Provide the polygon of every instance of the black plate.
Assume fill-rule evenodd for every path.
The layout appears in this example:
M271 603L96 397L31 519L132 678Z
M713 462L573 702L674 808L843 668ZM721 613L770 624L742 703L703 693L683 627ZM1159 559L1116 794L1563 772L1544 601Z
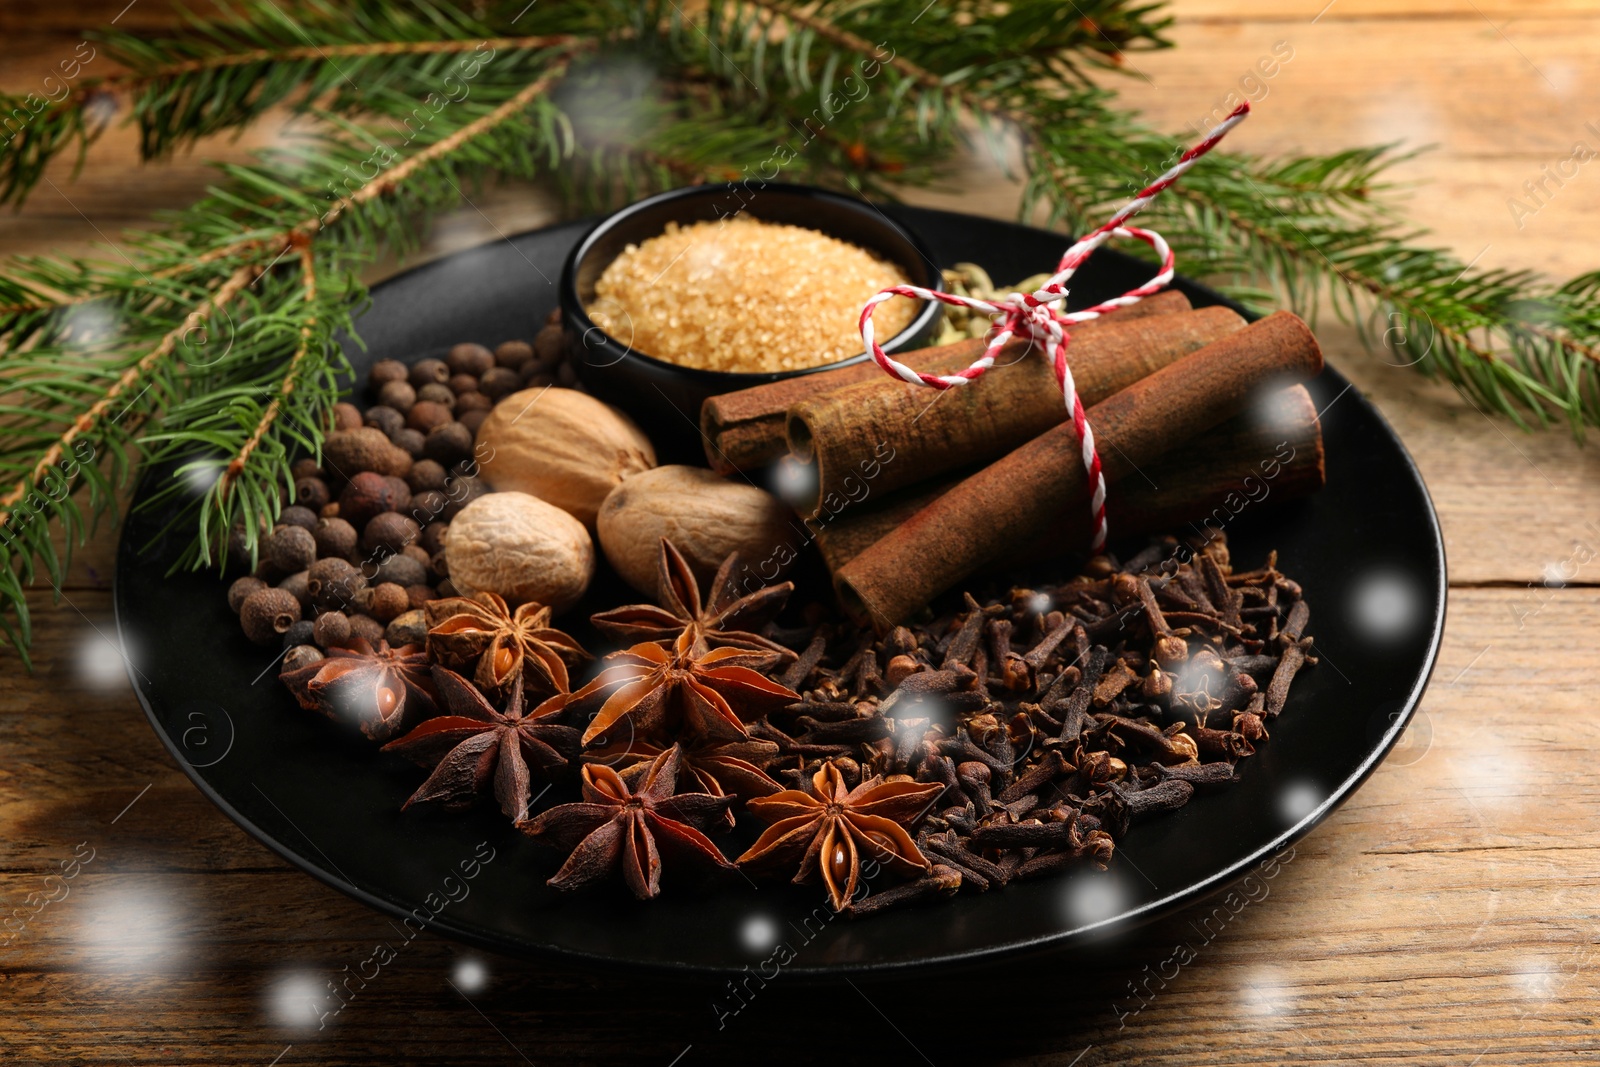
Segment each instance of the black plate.
M225 603L222 583L204 573L165 577L178 543L149 542L160 523L137 515L126 526L117 565L115 603L125 646L136 652L135 690L156 732L202 791L248 832L317 878L397 917L414 916L440 933L520 956L548 952L597 963L707 972L735 970L767 959L776 936L796 952L784 970L793 975L902 971L1076 944L1111 924L1150 919L1215 892L1303 834L1354 791L1397 739L1419 700L1436 655L1445 613L1445 561L1434 509L1412 461L1381 416L1331 369L1311 386L1324 413L1328 483L1311 501L1249 507L1228 528L1235 561L1253 567L1276 547L1282 568L1305 586L1321 665L1302 674L1269 743L1244 764L1240 783L1130 832L1108 872L1082 871L856 921L828 921L817 887L736 884L711 895L673 894L645 906L615 893L560 895L544 887L555 857L521 839L498 812L401 814L399 805L420 780L416 768L343 739L330 724L298 710L276 681L272 653L247 643ZM351 352L358 369L386 356L404 359L463 340L530 338L554 304L556 273L587 224L575 223L530 233L443 259L383 283L359 326L368 348ZM981 261L996 279L1021 279L1056 261L1065 241L1056 234L987 219L903 208L893 213L923 237L941 263ZM1149 269L1115 252L1100 251L1075 280L1074 305L1114 294L1145 280ZM1196 304L1220 302L1215 292L1178 280ZM491 851L494 859L476 870L470 861Z

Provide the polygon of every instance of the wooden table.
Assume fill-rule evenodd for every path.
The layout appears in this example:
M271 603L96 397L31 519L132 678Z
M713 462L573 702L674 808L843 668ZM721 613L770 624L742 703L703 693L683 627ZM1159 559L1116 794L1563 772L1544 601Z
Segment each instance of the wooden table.
M751 1061L761 1042L808 1062L873 1053L899 1062L1240 1063L1568 1064L1600 1055L1596 994L1600 900L1593 676L1600 619L1600 456L1558 431L1528 436L1361 347L1350 329L1328 321L1321 328L1331 359L1379 404L1417 458L1442 516L1452 575L1449 625L1432 687L1404 744L1351 801L1304 841L1265 899L1243 912L1175 975L1162 963L1195 932L1187 915L1116 941L1094 965L1046 963L1017 971L1000 986L947 977L935 992L845 984L810 991L779 980L720 1031L710 1003L718 990L483 956L439 939L422 937L321 1032L285 1025L302 1001L393 934L388 920L288 867L211 807L168 758L137 710L111 637L109 578L115 530L101 530L78 556L60 601L36 595L35 674L8 662L1 708L0 908L19 906L64 861L93 852L65 899L46 908L0 956L0 1063L490 1063ZM1149 80L1122 86L1159 126L1199 123L1279 41L1294 49L1235 143L1265 150L1321 150L1388 139L1441 145L1401 171L1421 181L1411 211L1447 245L1483 266L1535 268L1565 275L1600 266L1599 163L1589 163L1519 228L1506 202L1582 142L1600 150L1600 4L1591 0L1184 0L1176 5L1178 50L1129 62ZM0 251L78 248L187 200L206 179L199 157L236 156L270 131L156 168L136 167L128 134L110 136L75 184L59 167L22 213L0 224ZM108 23L126 0L64 6L26 0L0 14L0 85L27 86L77 40L76 27ZM502 189L443 222L428 255L548 221L552 206L525 188ZM1008 215L1017 191L992 169L971 162L944 192L911 199ZM121 25L158 25L170 16L163 0L145 0L126 12ZM1544 585L1548 565L1589 558L1562 587Z

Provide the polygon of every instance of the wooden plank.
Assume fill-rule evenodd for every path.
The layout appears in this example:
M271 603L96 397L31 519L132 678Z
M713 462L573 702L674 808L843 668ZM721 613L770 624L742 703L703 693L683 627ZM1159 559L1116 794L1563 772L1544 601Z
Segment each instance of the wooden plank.
M1245 5L1235 0L1172 0L1167 9L1184 23L1203 20L1227 23L1262 20L1303 23L1354 20L1382 20L1424 18L1443 20L1481 21L1487 18L1499 21L1547 17L1593 17L1600 13L1594 0L1399 0L1257 0Z

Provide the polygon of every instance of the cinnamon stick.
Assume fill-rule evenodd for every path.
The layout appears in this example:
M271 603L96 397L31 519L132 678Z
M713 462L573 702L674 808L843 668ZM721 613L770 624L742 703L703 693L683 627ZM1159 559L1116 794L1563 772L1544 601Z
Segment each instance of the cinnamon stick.
M815 464L816 497L798 510L807 516L838 512L868 480L872 494L882 493L1006 454L1069 417L1050 360L1024 346L1008 346L994 368L969 384L942 391L921 388L884 376L805 399L789 409L787 430L791 453ZM1245 325L1244 320L1230 309L1218 306L1112 324L1074 337L1068 350L1076 385L1085 405L1091 405Z
M1047 535L1074 508L1085 508L1089 492L1078 439L1070 422L1049 430L961 482L841 568L834 581L842 604L850 614L884 628L894 625L982 567ZM1217 341L1094 405L1088 414L1108 480L1113 481L1152 461L1177 443L1194 438L1243 410L1262 389L1275 381L1312 377L1322 369L1321 351L1305 322L1281 311Z
M1261 410L1239 414L1204 434L1200 440L1179 444L1138 473L1118 479L1107 494L1108 521L1114 537L1173 531L1188 525L1196 534L1225 524L1235 515L1269 500L1276 502L1301 498L1319 490L1325 482L1324 455L1316 405L1303 384L1278 390ZM806 524L830 573L837 574L843 566L961 481L959 477L912 486L885 499L874 500L835 519L812 520ZM1080 509L1067 515L1069 531L1056 533L1009 562L1059 556L1062 544L1087 543L1088 510Z
M882 370L869 360L841 368L786 378L771 383L712 397L701 408L701 426L709 466L722 475L754 470L776 461L789 451L784 427L788 409L802 400L836 388L885 377ZM972 338L945 345L895 355L897 359L921 371L942 374L955 372L973 363L985 350L982 338ZM1191 309L1187 297L1174 290L1167 290L1075 328L1075 333L1155 315L1170 314Z

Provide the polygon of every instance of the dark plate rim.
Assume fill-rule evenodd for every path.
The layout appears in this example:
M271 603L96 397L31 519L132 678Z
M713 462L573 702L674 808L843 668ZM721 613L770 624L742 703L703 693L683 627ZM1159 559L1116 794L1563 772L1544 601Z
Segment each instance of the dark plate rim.
M1366 405L1421 494L1441 581L1432 614L1432 632L1421 669L1399 712L1359 766L1338 785L1321 804L1263 846L1196 883L1116 916L1022 941L1007 942L976 950L930 955L914 960L786 967L784 973L801 981L867 975L893 978L988 965L996 962L1058 950L1114 928L1131 928L1208 897L1244 875L1251 868L1303 838L1351 796L1371 775L1410 723L1431 680L1443 639L1448 603L1448 572L1443 538L1432 496L1411 454L1382 413L1357 390L1357 398ZM255 824L219 794L182 753L162 725L130 662L127 669L135 696L157 738L199 791L244 831L297 868L379 912L401 919L412 917L403 906L355 885L313 862ZM624 960L610 955L521 942L522 954L589 965L608 970L646 971L659 974L714 977L730 973L729 968L689 963ZM436 918L425 925L431 932L499 954L509 954L506 940L487 937L448 918ZM126 536L121 539L112 584L113 613L120 641L126 639L120 594L123 553L129 549ZM473 254L478 245L410 268L384 280L383 285L434 267L452 257ZM1236 310L1238 305L1221 294L1180 274L1174 280ZM1007 221L940 211L945 215L1025 230L1034 229ZM1353 389L1353 385L1330 365L1321 372L1336 386ZM517 233L506 240L582 224L569 222ZM134 497L141 498L149 472L142 473Z

